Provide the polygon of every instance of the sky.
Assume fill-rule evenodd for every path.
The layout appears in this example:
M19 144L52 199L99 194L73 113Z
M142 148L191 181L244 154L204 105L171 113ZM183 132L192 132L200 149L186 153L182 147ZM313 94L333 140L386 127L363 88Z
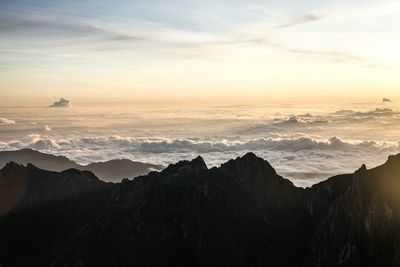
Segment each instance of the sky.
M339 103L355 101L371 101L385 97L400 101L400 1L386 0L329 1L325 0L267 1L256 0L240 1L207 0L163 1L115 1L87 0L83 1L1 0L0 8L0 105L28 105L38 103L51 103L60 96L74 101L91 102L110 100L140 103L218 103L222 104L255 103Z

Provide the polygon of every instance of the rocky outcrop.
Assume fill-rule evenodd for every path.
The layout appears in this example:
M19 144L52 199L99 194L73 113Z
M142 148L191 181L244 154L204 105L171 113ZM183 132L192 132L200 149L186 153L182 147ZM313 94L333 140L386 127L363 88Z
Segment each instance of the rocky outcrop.
M280 177L267 162L250 153L242 157L229 161L218 168L208 169L201 157L169 166L161 172L155 172L116 184L102 183L92 173L73 170L58 173L41 170L31 165L26 167L11 163L0 171L0 184L13 189L14 197L7 196L9 200L0 219L0 263L6 266L274 266L399 266L400 159L400 155L392 157L382 166L369 170L364 167L352 174L335 176L308 189L297 188L290 181Z
M314 232L310 258L310 266L400 266L400 155L390 157L388 161L382 166L369 170L364 165L352 175L351 183L345 192L338 197L329 207L328 212L321 219Z

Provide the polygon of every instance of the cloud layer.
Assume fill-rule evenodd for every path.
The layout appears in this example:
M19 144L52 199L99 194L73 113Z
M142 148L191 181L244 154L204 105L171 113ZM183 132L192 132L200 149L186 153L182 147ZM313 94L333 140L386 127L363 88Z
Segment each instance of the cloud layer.
M247 152L252 151L269 161L281 174L298 181L300 185L309 185L317 179L323 179L339 172L353 172L362 162L367 162L371 166L377 164L383 160L390 154L394 154L400 151L399 143L380 143L372 141L368 141L353 143L344 141L336 137L332 137L328 140L315 140L307 137L282 139L260 138L244 141L206 141L187 139L164 139L128 138L119 136L56 140L35 135L31 135L28 142L17 141L0 143L0 150L13 150L27 147L45 152L68 156L74 160L86 164L93 161L108 160L112 158L127 158L139 161L160 164L165 166L176 161L202 155L210 167L218 165L232 158L243 154Z
M216 106L184 109L180 107L154 107L139 109L124 109L120 105L109 110L105 107L97 108L56 109L49 113L46 107L36 109L18 108L5 110L4 116L19 122L15 125L9 124L5 127L0 127L0 150L13 150L27 147L49 153L66 156L82 164L119 158L126 158L137 161L166 165L180 160L193 158L199 155L203 156L210 167L218 165L230 159L251 151L269 161L282 175L291 179L300 185L306 185L341 172L352 172L365 162L369 168L383 163L389 155L399 153L400 113L396 103L383 104L377 99L379 106L375 108L356 108L352 106L342 106L332 109L279 106L267 107L237 106Z

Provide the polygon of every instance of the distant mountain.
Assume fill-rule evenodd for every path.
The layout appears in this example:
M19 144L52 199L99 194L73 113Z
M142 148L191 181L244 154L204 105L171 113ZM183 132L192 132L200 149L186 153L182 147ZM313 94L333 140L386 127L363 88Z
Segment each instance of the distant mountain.
M24 166L9 162L0 172L0 265L5 266L314 266L400 266L400 155L393 156L382 166L369 170L363 166L353 174L338 175L306 189L296 187L289 181L278 175L268 162L250 153L242 157L227 162L220 167L208 169L202 158L179 162L160 171L115 184L101 182L91 173L72 169L61 172L44 171L32 165Z
M72 168L79 170L87 170L92 172L103 181L114 182L119 182L124 178L131 178L149 173L151 171L163 169L163 166L147 163L135 162L128 159L117 159L104 162L97 162L86 165L81 165L63 156L56 156L49 154L42 153L38 151L30 149L20 149L22 150L10 151L0 151L0 168L6 165L8 162L13 161L17 163L26 165L26 164L30 163L42 169L53 171L61 171Z

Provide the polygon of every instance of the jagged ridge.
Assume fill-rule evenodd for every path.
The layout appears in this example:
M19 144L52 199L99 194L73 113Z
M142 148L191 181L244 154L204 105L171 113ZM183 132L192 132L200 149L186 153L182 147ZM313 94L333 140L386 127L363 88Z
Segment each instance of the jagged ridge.
M96 179L92 173L70 170L59 173L41 170L31 166L24 167L14 163L9 164L0 171L0 184L7 187L15 181L26 186L24 190L17 191L6 208L7 213L0 217L0 263L6 266L178 266L363 266L399 266L400 184L400 156L393 156L382 166L369 170L364 167L352 174L336 176L307 189L297 188L289 181L279 176L268 162L250 153L242 157L229 161L218 168L208 169L201 157L171 165L164 170L117 184L106 184Z
M159 165L132 161L128 159L118 159L101 162L96 162L85 165L81 165L63 156L58 156L42 153L38 151L26 148L21 150L11 151L0 151L0 167L3 167L8 161L15 161L16 163L25 164L33 163L40 168L53 171L61 171L68 169L88 170L96 174L101 180L109 182L120 182L122 178L131 178L148 173L152 170L160 170L164 168Z

